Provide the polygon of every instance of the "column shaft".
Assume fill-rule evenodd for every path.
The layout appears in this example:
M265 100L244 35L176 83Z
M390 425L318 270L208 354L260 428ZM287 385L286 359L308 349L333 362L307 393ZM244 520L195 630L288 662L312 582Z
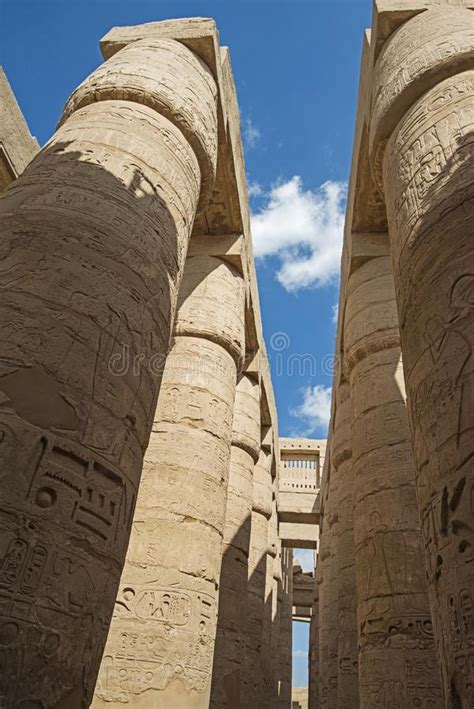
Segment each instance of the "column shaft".
M415 487L415 478L407 416L390 257L381 257L367 262L351 275L348 285L345 340L347 372L350 376L353 426L354 506L354 529L359 637L359 661L360 701L363 708L390 707L395 700L401 706L442 706L442 701L434 646Z
M405 77L405 84L393 83L392 92L374 100L373 139L374 168L385 195L398 304L405 374L417 474L417 486L428 565L429 584L438 654L442 672L446 706L467 708L474 705L474 617L471 610L474 602L474 475L472 462L474 453L474 242L474 171L473 150L474 112L474 13L466 8L433 8L410 20L388 41L376 67L376 86L387 85L400 64L401 51L410 56L410 65L417 69Z
M208 709L216 627L217 603L229 464L232 420L238 367L242 361L244 345L244 288L242 279L234 268L216 258L194 257L187 260L181 289L173 343L167 359L154 423L144 467L131 538L95 696L94 707L119 706L126 700L138 708L154 702L174 707Z
M268 555L268 526L272 511L272 479L271 474L272 454L262 449L254 471L251 527L249 556L249 572L247 606L245 674L246 693L244 699L244 705L250 709L270 706L270 684L268 676L270 648L270 638L264 636L266 605L266 587Z
M254 466L258 459L260 450L260 387L248 376L243 374L237 386L234 415L224 537L215 656L210 707L217 709L238 709L242 706L245 664L248 572Z
M329 706L329 667L330 669L329 648L330 608L332 588L331 585L331 572L330 568L331 548L331 538L327 515L327 505L328 499L326 499L320 534L320 546L317 565L317 579L319 586L319 613L320 617L319 632L320 663L319 668L320 704L321 709L327 709Z
M320 659L319 636L319 586L316 576L317 572L315 568L314 591L310 632L309 665L309 709L319 709L320 705L319 690L319 669Z
M292 618L293 596L293 553L292 549L286 548L282 548L282 597L280 611L280 629L279 666L280 680L279 703L277 705L279 709L291 709L292 673Z
M352 427L350 389L349 383L341 383L336 394L336 410L332 436L333 466L337 472L338 486L337 506L338 514L337 533L333 537L336 554L337 581L334 593L338 601L337 651L338 655L338 684L337 705L338 709L356 709L359 705L358 672L358 645L356 599L356 585L354 557L353 503L354 471L352 463Z
M270 580L271 586L271 610L270 614L271 640L272 690L271 696L273 705L277 706L280 682L279 662L280 630L281 577L281 542L278 536L278 520L277 503L275 493L275 489L277 489L277 481L274 479L274 488L272 516L270 520L269 537L269 550L273 561Z
M170 40L136 44L132 54L126 48L120 52L119 69L112 59L90 77L66 107L62 126L0 201L1 240L0 253L0 329L0 462L2 471L0 564L3 568L1 626L7 629L8 656L2 667L3 707L44 706L72 709L87 706L91 699L128 543L144 454L151 429L161 377L148 366L153 357L167 353L187 245L198 202L207 197L215 172L217 144L216 85L208 68L184 45ZM100 73L107 96L95 93L96 79ZM76 110L78 97L83 96L82 108ZM127 87L118 83L127 74ZM187 123L190 114L200 117Z

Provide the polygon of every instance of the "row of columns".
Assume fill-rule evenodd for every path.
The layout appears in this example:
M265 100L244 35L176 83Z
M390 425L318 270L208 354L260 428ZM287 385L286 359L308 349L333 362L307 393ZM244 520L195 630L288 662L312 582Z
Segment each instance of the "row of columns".
M387 209L389 235L377 234L377 254L369 253L350 266L342 293L341 366L335 384L331 433L331 464L326 468L322 516L322 540L317 565L319 604L313 607L313 624L319 623L318 663L312 669L310 707L439 707L468 709L474 705L473 544L473 357L474 251L471 238L474 224L472 133L474 126L474 13L466 9L438 6L415 15L396 30L381 49L373 69L367 119L371 170ZM338 634L336 673L331 637ZM337 554L339 575L333 577L333 557ZM337 598L338 612L331 610L332 598ZM354 244L364 236L355 233L350 237Z
M198 709L267 706L289 709L291 689L291 552L282 549L278 537L277 446L268 443L268 427L277 423L261 417L263 372L250 372L244 364L256 348L245 340L249 314L248 252L241 255L241 269L221 257L188 249L194 222L212 201L226 97L219 95L219 72L188 47L190 31L185 21L186 43L141 29L87 79L68 100L58 131L0 200L1 243L0 370L0 705L6 709L46 706L57 709L124 706ZM196 42L208 43L199 25Z

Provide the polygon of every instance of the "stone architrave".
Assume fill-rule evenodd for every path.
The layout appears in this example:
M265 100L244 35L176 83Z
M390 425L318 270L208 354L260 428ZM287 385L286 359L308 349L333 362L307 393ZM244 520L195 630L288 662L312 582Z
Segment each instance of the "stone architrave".
M358 648L355 569L354 564L353 503L354 470L352 464L352 425L350 391L349 383L345 382L339 385L336 396L336 410L332 437L333 467L337 472L338 490L337 500L338 518L336 533L331 539L336 551L336 581L334 591L338 606L335 616L338 620L334 633L337 638L338 672L337 695L337 709L356 709L359 705L358 674Z
M371 161L375 177L385 197L398 306L405 375L414 448L424 541L427 550L429 583L436 639L447 706L468 708L474 705L474 532L474 282L474 171L473 148L474 114L474 11L446 6L428 9L403 24L386 42L374 68L371 126Z
M249 554L246 637L246 672L244 705L250 709L257 707L271 707L270 700L271 683L268 676L270 661L269 655L271 651L269 637L264 636L266 605L267 566L272 559L268 555L268 527L272 512L272 453L262 448L258 461L254 469L251 526Z
M187 259L180 292L173 341L166 363L153 429L146 455L130 543L95 694L93 707L121 707L126 700L135 708L162 705L170 709L208 709L209 703L216 624L222 541L226 503L232 425L237 373L242 364L245 338L244 316L245 296L243 280L235 268L215 257L197 256Z
M415 475L406 407L396 305L390 256L368 260L350 276L347 288L345 343L345 374L350 378L352 411L352 449L355 559L359 653L359 682L360 704L365 709L393 706L396 702L400 707L419 706L441 707L443 703L436 659L415 487Z
M28 127L5 74L0 65L0 193L4 191L23 171L39 150L38 142L31 135Z
M260 419L260 385L249 375L243 374L237 385L232 433L230 467L222 558L221 580L216 641L210 707L217 709L236 709L242 705L244 690L248 577L254 465L259 459L261 438Z
M96 70L74 93L66 106L59 130L0 199L1 244L0 249L0 467L2 471L0 529L1 606L0 634L7 649L0 661L2 708L19 709L36 706L72 709L90 705L127 548L143 462L153 420L161 377L148 366L153 356L167 353L191 228L198 208L207 201L216 171L217 141L217 86L210 69L186 46L170 39L151 39L130 44Z

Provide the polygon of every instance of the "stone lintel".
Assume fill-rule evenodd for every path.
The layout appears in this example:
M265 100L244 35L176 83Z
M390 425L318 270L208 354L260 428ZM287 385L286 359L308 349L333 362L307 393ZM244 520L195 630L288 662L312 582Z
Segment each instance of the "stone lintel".
M273 430L271 425L262 425L262 434L261 445L262 449L269 453L273 449Z
M260 359L261 361L261 354L260 350L256 349L257 350L247 350L245 362L243 371L249 376L258 381L260 380L261 366ZM261 398L261 406L263 403L262 396Z
M127 45L138 40L155 38L172 39L180 42L186 46L202 60L211 70L218 86L221 90L222 83L220 49L219 44L219 35L215 22L212 18L193 17L193 18L176 19L153 22L132 26L112 27L100 41L100 46L103 57L107 60ZM225 119L225 104L223 108Z
M374 258L386 256L390 256L390 247L388 234L376 233L354 233L352 237L349 275L350 275L368 261Z
M312 612L312 608L310 607L297 605L293 605L292 610L292 618L294 621L307 622L311 622Z
M319 532L317 524L303 524L283 522L279 521L279 536L283 547L290 548L297 548L316 549L319 537Z
M282 452L296 450L300 453L309 452L320 451L325 447L326 441L323 439L319 440L315 439L295 438L290 438L280 437L280 448Z
M279 490L279 517L280 521L295 523L295 522L310 523L317 523L319 518L319 500L317 494L305 493L299 493L287 492Z
M244 238L242 234L219 235L219 236L206 234L202 235L193 235L188 248L188 257L199 256L211 256L219 258L235 267L240 272L242 276L245 276L244 261Z
M37 140L31 136L28 126L2 67L0 67L0 193L4 191L12 181L20 175L39 150Z

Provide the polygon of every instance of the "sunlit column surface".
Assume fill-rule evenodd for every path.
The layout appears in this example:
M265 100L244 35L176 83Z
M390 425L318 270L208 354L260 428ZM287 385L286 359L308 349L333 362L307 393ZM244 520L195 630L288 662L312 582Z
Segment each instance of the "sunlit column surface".
M474 330L474 156L474 14L471 10L442 7L422 13L405 23L386 43L375 69L372 128L372 160L374 172L386 199L411 426L413 432L418 491L428 563L429 581L437 645L448 707L471 707L474 703L474 626L472 616L474 577L473 473L474 433L474 362L473 358ZM410 66L411 71L401 74L400 66Z
M406 405L391 261L388 256L368 260L350 276L347 289L344 367L351 384L352 419L352 447L355 558L359 652L359 682L360 704L365 709L390 706L395 702L404 707L412 706L414 701L422 704L429 698L431 707L442 707L441 691L435 653L419 515L415 491L415 475Z
M121 706L125 700L137 707L148 707L152 704L174 707L208 709L215 636L222 539L226 504L231 435L237 372L242 363L244 347L244 283L235 269L217 258L200 256L188 259L184 272L172 345L166 363L155 419L145 462L129 548L95 694L94 707Z
M254 465L258 461L260 450L260 387L249 375L242 375L237 386L232 434L232 439L223 550L217 633L210 706L219 709L239 707L243 701L243 692L245 664L247 604L249 555Z
M146 445L149 438L161 377L146 366L154 355L167 352L187 246L198 203L204 204L214 180L217 150L216 85L208 67L181 43L159 39L134 42L100 67L74 93L66 107L60 129L0 200L2 238L0 249L0 427L2 603L0 624L3 644L8 648L2 668L3 708L36 706L72 709L87 706L91 700L127 547Z

